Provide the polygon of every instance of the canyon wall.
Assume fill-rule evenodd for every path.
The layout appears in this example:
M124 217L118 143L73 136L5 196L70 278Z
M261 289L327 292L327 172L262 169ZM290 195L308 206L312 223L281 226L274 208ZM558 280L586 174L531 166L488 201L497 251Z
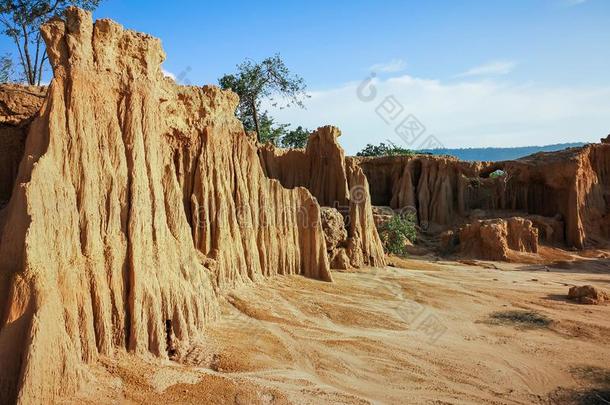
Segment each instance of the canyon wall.
M305 149L281 149L269 144L260 147L259 152L261 163L269 177L279 180L284 187L291 188L300 186L307 188L316 198L321 206L335 208L344 216L348 235L345 252L349 258L350 265L357 268L368 266L385 266L385 257L382 245L374 223L368 180L359 166L347 159L337 140L341 133L337 127L325 126L318 129L311 134Z
M267 178L261 167L255 146L250 143L234 114L237 96L214 87L181 87L162 75L160 66L164 58L159 39L129 31L109 20L92 21L91 14L71 7L64 21L54 20L42 28L54 76L39 114L31 123L11 199L0 214L0 403L47 403L78 388L87 375L87 365L100 355L126 349L138 354L167 357L167 327L183 346L188 344L208 322L218 317L217 292L224 288L275 274L296 274L331 281L318 203L305 188L284 189L279 181Z
M580 248L601 243L610 238L610 146L607 142L556 152L540 153L514 161L498 162L461 162L454 158L423 155L373 158L352 158L363 170L371 185L371 197L374 205L389 206L395 209L414 207L422 228L434 232L462 224L482 216L490 218L512 216L516 214L527 216L539 230L542 238L553 243L560 242L570 247Z

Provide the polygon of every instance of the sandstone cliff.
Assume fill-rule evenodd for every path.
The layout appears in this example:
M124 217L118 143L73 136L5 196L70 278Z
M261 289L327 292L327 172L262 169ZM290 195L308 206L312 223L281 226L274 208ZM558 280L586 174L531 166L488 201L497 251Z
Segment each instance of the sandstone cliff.
M260 159L267 175L272 178L277 179L287 188L302 186L308 189L322 206L335 208L344 215L348 235L346 253L350 260L351 266L358 268L364 266L385 266L385 259L382 244L374 224L368 181L361 168L346 158L343 150L336 139L342 134L338 128L330 126L319 128L310 135L306 149L279 149L270 144L262 146L259 151ZM336 255L332 254L331 260Z
M580 248L610 239L610 143L601 143L549 153L540 153L514 161L498 162L461 162L454 158L421 155L410 157L353 158L366 174L371 186L371 197L374 204L399 209L412 206L418 215L418 220L422 228L434 232L460 225L482 216L489 218L515 216L527 216L540 231L540 236L550 243L560 242L570 247ZM489 176L498 170L499 176Z
M12 198L0 216L6 218L0 225L0 403L49 403L55 396L72 392L86 376L86 365L99 355L125 349L136 353L167 357L167 330L184 345L218 315L216 295L219 289L275 274L299 274L324 280L331 280L318 204L305 188L286 189L264 175L254 146L248 140L234 114L237 96L213 87L179 87L159 70L164 57L159 40L127 30L110 20L100 20L93 24L90 13L70 8L65 22L57 20L44 26L43 32L54 75L39 116L31 123Z

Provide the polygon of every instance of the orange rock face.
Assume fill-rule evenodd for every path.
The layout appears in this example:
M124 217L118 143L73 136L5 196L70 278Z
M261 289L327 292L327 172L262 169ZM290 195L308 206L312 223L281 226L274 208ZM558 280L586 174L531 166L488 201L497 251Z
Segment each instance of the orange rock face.
M574 148L559 152L538 154L512 162L505 162L503 167L513 178L509 183L505 196L506 206L549 217L559 214L565 224L565 243L570 247L582 248L588 245L595 245L610 238L610 144L593 144L580 148Z
M582 304L591 305L598 305L610 300L610 295L606 292L600 289L590 285L583 286L574 286L569 289L568 298Z
M262 164L268 176L279 180L284 187L291 188L300 186L307 188L316 198L320 205L335 208L346 217L348 236L346 253L351 265L357 268L365 266L385 266L385 258L382 245L374 223L368 180L359 166L350 159L346 159L344 152L336 140L341 134L338 128L327 126L316 129L310 137L305 150L294 149L290 150L280 149L270 145L261 146L259 154ZM342 262L345 258L342 253Z
M224 288L277 274L297 274L331 281L319 206L308 190L299 186L290 190L265 176L255 148L234 116L237 96L214 87L181 87L162 75L160 65L165 57L158 39L126 30L110 20L100 20L93 24L90 13L70 8L66 22L55 20L42 28L54 75L38 117L31 123L12 198L0 215L0 403L49 403L55 396L73 392L86 375L86 364L101 355L123 350L163 357L185 345L218 315L217 293Z
M428 156L371 158L354 158L370 181L372 202L376 205L390 206L396 210L412 206L417 213L420 226L434 232L462 224L476 211L482 211L487 217L508 216L533 216L534 225L539 227L541 236L550 242L560 242L570 247L582 248L588 245L594 245L610 239L610 144L602 143L550 153L540 153L514 161L498 162L462 162L452 158ZM496 170L503 170L505 176L489 177Z
M389 206L394 209L412 208L417 214L418 220L423 229L439 230L459 222L459 218L466 215L468 209L465 205L466 182L463 177L475 175L482 165L473 163L461 162L454 158L425 156L405 157L396 157L366 158L353 158L365 173L371 186L371 195L373 204L379 206Z
M459 242L459 253L464 256L484 259L505 261L511 259L511 252L523 252L536 253L538 250L538 230L533 226L531 221L521 218L514 217L506 219L479 220L467 225L460 229L458 234Z
M270 144L262 146L260 154L262 163L268 176L279 180L286 188L292 188L300 186L305 187L314 195L322 206L347 207L350 196L345 163L345 155L337 140L341 133L338 128L327 126L318 129L310 136L305 150L293 149L279 149Z
M329 207L322 207L322 224L325 235L328 256L331 264L331 268L336 269L348 269L352 267L347 251L348 243L348 233L345 227L345 221L343 216L337 209Z

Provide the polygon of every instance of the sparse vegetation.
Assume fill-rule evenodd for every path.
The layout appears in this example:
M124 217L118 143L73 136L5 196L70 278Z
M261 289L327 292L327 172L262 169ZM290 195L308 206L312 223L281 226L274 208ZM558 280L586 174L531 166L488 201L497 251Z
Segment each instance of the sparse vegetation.
M606 388L598 388L570 389L560 387L549 394L548 401L547 403L554 404L590 405L606 405L610 403L610 389Z
M545 328L551 325L552 321L551 319L544 315L534 311L522 310L510 310L497 312L490 315L491 320L490 323L495 324L512 325L524 328Z
M367 144L364 149L357 153L357 156L368 157L391 156L411 156L415 155L415 152L409 149L403 148L387 140L388 144L382 143L378 145Z
M414 213L410 212L405 214L397 215L393 217L382 225L379 234L386 252L402 256L408 255L406 248L408 242L415 242L417 236L416 223L416 217Z
M555 403L594 404L606 404L610 403L610 369L606 369L594 366L582 365L584 366L572 367L570 371L573 377L581 382L585 388L578 390L562 390L556 391L552 397Z
M590 383L600 385L605 387L610 388L610 369L606 369L598 367L592 366L586 366L582 366L572 367L570 371L572 375L582 380L584 380Z

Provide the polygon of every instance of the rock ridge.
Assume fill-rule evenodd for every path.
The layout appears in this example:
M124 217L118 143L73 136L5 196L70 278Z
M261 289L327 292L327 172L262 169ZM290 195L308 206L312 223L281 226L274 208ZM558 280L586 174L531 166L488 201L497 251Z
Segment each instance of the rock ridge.
M56 19L41 28L54 74L41 110L29 126L23 154L8 205L0 211L0 379L0 403L45 403L75 391L87 377L87 364L119 350L163 358L185 346L219 315L217 295L225 289L278 274L297 274L331 282L319 206L311 193L301 186L287 191L278 181L267 178L259 162L256 148L248 139L234 113L238 96L214 87L184 87L163 76L160 66L165 56L158 39L130 31L109 20L93 21L90 13L70 7L64 21Z

